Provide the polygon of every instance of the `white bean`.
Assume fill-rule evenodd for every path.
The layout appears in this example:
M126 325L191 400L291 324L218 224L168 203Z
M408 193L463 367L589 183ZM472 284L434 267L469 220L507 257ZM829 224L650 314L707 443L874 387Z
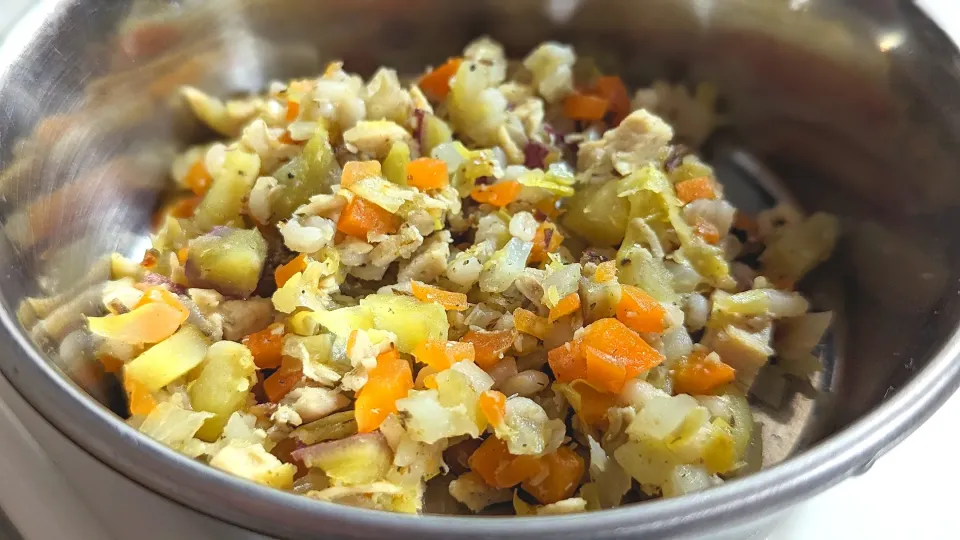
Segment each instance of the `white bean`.
M704 295L697 293L693 293L688 296L684 305L686 327L691 331L696 331L701 329L706 325L710 312L710 302Z
M494 386L498 387L509 379L518 374L517 363L513 356L507 356L496 364L487 372L490 377L494 379Z
M545 373L534 370L526 370L515 375L504 382L500 387L501 392L508 396L515 395L526 397L536 394L545 388L549 383L549 379Z

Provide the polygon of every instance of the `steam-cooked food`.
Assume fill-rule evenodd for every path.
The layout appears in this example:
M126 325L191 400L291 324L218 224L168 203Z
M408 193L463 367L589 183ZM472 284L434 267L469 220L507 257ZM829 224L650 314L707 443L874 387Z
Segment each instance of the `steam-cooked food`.
M104 316L87 319L99 358L124 381L132 426L180 452L251 481L326 501L410 513L429 511L428 482L473 512L511 510L519 515L544 515L610 508L641 498L676 496L710 487L751 468L754 423L745 394L774 355L784 372L803 377L818 369L813 350L830 324L830 313L809 313L810 303L793 289L803 276L830 255L839 228L833 216L782 212L756 219L736 211L710 167L677 142L700 143L713 120L674 125L658 115L658 95L685 96L694 107L711 111L710 90L642 89L632 102L621 79L582 68L572 47L545 42L521 62L507 61L499 44L481 38L456 57L408 83L385 67L366 82L333 62L320 77L272 84L266 94L226 104L193 88L182 91L196 116L227 139L186 150L172 165L174 202L164 207L152 247L138 266L115 255L113 279L104 290Z

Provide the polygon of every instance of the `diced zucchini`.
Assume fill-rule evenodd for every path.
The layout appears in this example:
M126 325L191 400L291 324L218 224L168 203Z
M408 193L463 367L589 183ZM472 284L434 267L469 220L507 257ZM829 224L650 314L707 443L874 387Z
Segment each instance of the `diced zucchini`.
M215 180L197 209L193 220L201 231L208 231L219 225L236 226L242 224L241 215L246 199L259 175L261 163L258 154L237 150L231 150L226 153L222 171Z
M390 181L395 184L403 186L407 186L406 175L406 167L410 160L410 149L408 144L403 141L396 141L387 156L384 160L382 169L385 177Z
M227 341L221 341L213 345L208 349L205 362L198 377L188 389L193 409L213 413L214 417L207 420L197 433L198 438L211 442L218 439L230 415L241 409L247 399L256 367L251 353L243 344Z
M432 150L439 145L453 140L453 134L452 130L448 124L434 115L425 113L423 122L421 139L422 141L422 154L429 155Z
M350 410L333 414L301 426L295 429L290 435L304 444L310 445L331 440L339 440L356 434L358 429L354 411Z
M341 168L329 143L328 133L324 130L319 130L306 144L302 155L292 160L277 170L274 175L279 184L279 191L271 198L271 207L274 216L289 216L300 206L308 202L311 196L329 192L331 186L339 182Z
M190 241L186 269L187 276L193 286L213 288L227 296L249 297L257 287L267 254L267 244L258 229L235 229L199 237Z
M403 296L374 294L361 300L361 305L371 309L375 328L392 332L397 335L397 344L400 352L411 353L416 346L426 341L447 340L449 325L445 310L441 305L434 303L425 303L411 297Z
M617 182L608 182L603 184L579 189L569 201L569 208L563 219L563 224L572 231L595 246L615 246L623 240L627 226L629 211L629 200L618 196Z
M208 338L196 327L189 325L185 325L180 330L170 337L147 350L125 366L125 376L132 378L143 384L150 392L156 392L174 380L184 375L202 362L210 345Z

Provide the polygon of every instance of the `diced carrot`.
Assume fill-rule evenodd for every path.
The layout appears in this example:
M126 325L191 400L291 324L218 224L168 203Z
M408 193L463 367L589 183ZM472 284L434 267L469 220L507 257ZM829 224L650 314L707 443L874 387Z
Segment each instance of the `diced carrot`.
M186 247L182 247L177 252L177 260L181 265L185 265L188 258L189 253L189 249Z
M707 395L717 388L732 382L735 378L736 373L734 368L722 362L717 354L703 348L698 348L688 356L688 358L673 370L673 376L674 388L676 392L694 395Z
M147 416L157 405L156 399L144 384L133 378L129 377L124 372L123 383L128 399L128 408L131 415L138 416Z
M401 359L396 349L391 349L377 356L377 365L370 370L368 380L358 393L355 405L355 415L359 432L366 433L377 429L386 417L397 411L396 401L406 396L410 389L414 388L414 384L410 364L405 360Z
M545 470L540 458L528 455L518 456L510 454L506 443L491 435L471 455L468 459L468 465L475 472L490 486L502 489L512 487L530 478L540 475Z
M282 361L282 345L285 329L283 323L274 323L263 330L246 336L242 338L241 343L248 348L253 356L254 362L259 369L271 369L280 368Z
M685 204L698 199L711 199L716 198L716 192L710 178L706 177L699 177L677 183L675 187L678 198Z
M617 306L616 316L618 320L637 332L646 333L662 333L665 328L665 318L666 312L662 305L643 290L629 285L621 285L621 298Z
M575 411L581 420L588 425L602 429L606 429L608 425L608 421L606 415L609 409L617 405L617 395L600 391L584 381L575 381L570 384L576 392L580 395L580 407Z
M538 211L542 213L548 218L555 219L565 212L556 206L560 198L558 197L546 197L534 203L534 208Z
M716 226L709 221L700 216L697 216L693 225L694 233L708 243L715 244L720 241L720 233Z
M408 185L424 191L443 188L449 185L449 177L446 163L442 160L422 157L414 160L407 163L406 170L406 177Z
M584 461L577 453L568 447L562 445L556 452L543 456L540 460L542 466L546 467L548 473L529 478L522 483L521 487L543 504L551 504L571 497L579 485L585 469Z
M202 200L203 196L195 196L189 197L180 198L169 207L169 214L174 217L179 218L187 218L192 217L197 207Z
M424 377L423 382L423 386L428 389L436 390L438 387L438 383L436 379L436 373L432 373Z
M371 177L377 177L382 175L382 168L380 162L375 160L368 161L350 161L345 164L342 171L340 184L342 188L346 188L354 184L363 179Z
M285 118L286 122L294 122L298 118L300 109L300 103L295 100L287 99L286 117Z
M368 233L379 234L391 234L397 232L399 224L396 216L384 209L359 197L354 197L347 205L342 212L337 225L338 230L348 235L357 237L366 240Z
M550 321L537 315L530 311L522 308L517 308L514 312L514 324L516 329L520 332L531 335L543 340L548 336L551 328Z
M478 185L473 188L470 195L476 201L480 203L487 204L502 208L515 200L519 195L523 187L517 180L511 180L489 185Z
M462 58L450 58L447 62L428 73L421 78L418 85L428 96L435 100L440 101L445 99L450 89L450 79L455 75L463 60Z
M192 164L184 179L184 183L188 187L197 195L202 196L208 191L213 181L213 177L208 171L203 160L199 159Z
M263 387L265 393L270 402L277 403L299 383L303 376L301 361L289 356L284 356L280 366L276 371L264 380Z
M573 120L591 121L602 120L608 111L610 104L608 100L602 97L587 94L577 93L567 97L563 103L563 115Z
M275 282L278 287L283 287L288 280L296 274L305 270L307 266L306 258L306 254L301 254L288 262L276 268L275 273Z
M503 423L506 413L505 409L506 397L503 393L495 390L487 390L480 394L478 403L481 410L488 423L495 427Z
M604 98L609 102L609 110L614 116L613 120L615 124L619 124L631 111L631 101L626 87L620 77L616 76L601 76L596 81L592 90L592 93Z
M559 233L555 224L548 221L539 224L534 237L531 253L528 259L528 263L538 263L546 261L549 253L557 252L564 239L563 235Z
M293 145L300 144L301 141L298 141L292 138L292 136L289 131L284 131L278 138L278 142L289 145Z
M559 382L568 383L577 380L586 380L588 375L587 370L586 361L580 351L580 340L576 340L564 344L548 352L548 362L555 377Z
M129 312L118 315L108 315L104 317L91 317L87 319L90 330L97 335L107 336L111 339L128 344L151 344L160 342L174 334L186 319L183 306L176 307L163 302L150 302Z
M548 320L552 323L563 317L571 314L580 309L581 305L580 296L576 293L571 293L559 301L556 306L550 309Z
M434 302L439 304L449 311L464 311L468 307L466 294L448 291L422 283L418 281L412 281L411 285L413 295L423 302Z
M612 261L606 261L598 264L593 278L599 283L604 283L610 281L616 277L617 271L616 262L611 260Z
M504 354L513 344L517 336L517 331L513 329L509 330L495 331L472 330L462 337L460 341L466 343L472 343L475 349L475 361L478 366L486 370L490 369L495 365L503 358Z
M590 384L602 390L612 393L619 393L627 379L627 373L625 365L620 359L589 345L583 345L582 350Z
M663 355L644 341L640 336L617 319L607 318L598 320L584 329L581 348L584 357L587 374L586 380L596 387L617 393L622 389L623 383L618 386L620 367L624 372L624 382L662 363L664 359Z
M426 341L421 343L414 349L413 354L418 361L427 365L437 371L443 371L459 361L475 361L475 350L472 343L468 343L452 341Z
M110 373L119 373L124 365L123 361L109 354L101 354L96 357L101 363L105 372Z

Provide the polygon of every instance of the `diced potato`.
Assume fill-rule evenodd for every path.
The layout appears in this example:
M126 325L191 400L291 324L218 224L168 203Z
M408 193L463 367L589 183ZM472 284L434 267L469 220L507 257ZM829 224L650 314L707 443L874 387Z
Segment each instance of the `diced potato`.
M199 230L208 231L220 225L233 226L242 225L241 214L246 200L259 174L261 164L259 155L238 150L227 151L222 171L214 181L195 213L194 220Z
M361 300L361 306L369 308L373 315L374 327L394 333L397 337L397 344L400 351L411 354L416 346L426 341L447 341L449 325L444 307L435 303L425 303L411 297L403 296L374 294Z
M648 400L627 429L627 434L636 439L647 437L666 442L670 442L674 435L678 433L687 417L700 407L694 397L684 394L670 397L654 397Z
M193 285L205 288L213 288L226 295L245 297L250 296L256 288L260 279L267 253L267 244L258 229L237 229L198 237L190 242L186 267L187 275Z
M322 312L313 312L312 317L328 330L339 337L347 339L353 330L367 330L374 327L374 315L372 310L368 306L360 305Z
M639 287L661 302L673 302L677 298L672 285L672 274L667 270L662 261L657 259L644 247L637 245L626 246L626 244L619 250L617 258L618 273L621 283Z
M397 408L405 414L405 423L408 433L413 440L430 444L442 439L464 435L468 435L475 438L479 436L480 430L475 421L476 415L474 410L468 410L463 403L450 407L446 407L441 404L437 390L427 390L423 391L410 391L407 397L396 401Z
M289 216L300 206L307 203L311 196L329 192L331 187L339 182L341 169L329 143L328 133L321 128L306 144L302 155L292 160L276 171L273 175L279 183L279 190L271 199L271 208L274 216L283 217Z
M703 466L687 465L680 465L675 467L669 476L668 481L663 487L663 495L666 497L674 497L690 493L704 490L712 486L711 477Z
M184 325L180 330L170 337L147 350L125 366L125 376L135 379L152 392L156 392L171 382L184 375L202 362L210 345L209 339L196 327L189 325Z
M325 442L295 451L292 456L303 461L306 466L321 468L335 485L358 485L371 483L383 479L392 464L393 454L384 437L378 432L355 435L339 441Z
M207 420L197 433L197 437L209 442L217 440L230 416L244 405L249 395L249 391L256 379L254 375L256 369L251 352L242 344L226 341L221 341L211 346L207 351L206 360L198 377L189 388L189 395L193 409L213 413L214 417Z
M569 206L562 223L572 231L595 246L615 246L624 239L630 209L628 200L618 196L617 182L612 182L581 188L577 192L569 201Z
M632 440L622 445L614 451L614 457L624 470L640 483L643 490L649 494L656 493L669 479L674 467L679 464L677 458L666 446L663 442L650 439L643 439L638 441Z
M398 141L393 144L390 151L384 160L382 169L384 175L387 179L395 184L403 186L407 185L406 176L406 167L410 160L410 149L408 144L403 141Z
M257 444L242 445L229 445L224 447L210 459L210 465L240 477L268 486L280 489L289 489L293 483L293 478L297 469L295 465L281 462L278 458L267 452L262 445Z

